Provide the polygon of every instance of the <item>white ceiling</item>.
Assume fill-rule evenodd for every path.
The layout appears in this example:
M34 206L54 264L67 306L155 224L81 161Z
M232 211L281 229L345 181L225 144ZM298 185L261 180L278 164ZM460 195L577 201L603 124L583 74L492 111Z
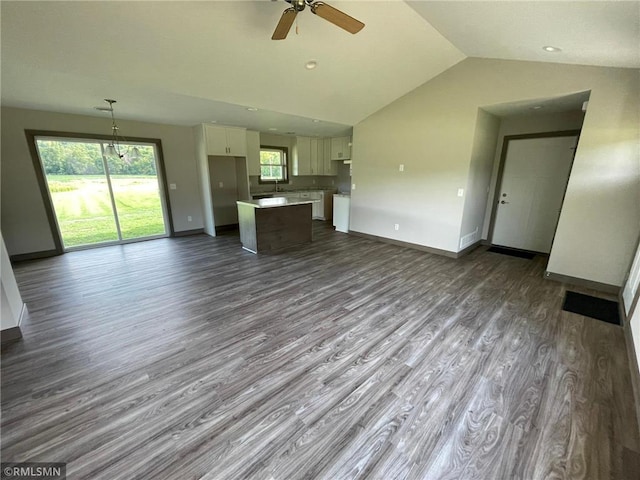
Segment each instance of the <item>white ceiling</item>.
M466 55L472 57L490 58L604 66L640 68L640 1L572 1L408 1L410 6ZM542 50L543 45L561 48L560 52L549 53Z
M638 22L638 2L414 2L373 0L330 1L334 6L363 21L367 27L353 36L305 10L298 17L298 36L293 29L286 41L269 40L282 12L289 5L282 1L254 1L30 2L1 1L2 105L90 115L105 115L92 109L106 98L117 98L116 117L189 126L210 121L265 131L277 127L276 133L294 132L304 135L331 135L344 133L349 127L469 56L622 66L640 66ZM540 47L550 44L564 48L561 53L547 54ZM308 60L316 60L319 68L309 71L303 67ZM248 106L259 108L257 112L246 111Z

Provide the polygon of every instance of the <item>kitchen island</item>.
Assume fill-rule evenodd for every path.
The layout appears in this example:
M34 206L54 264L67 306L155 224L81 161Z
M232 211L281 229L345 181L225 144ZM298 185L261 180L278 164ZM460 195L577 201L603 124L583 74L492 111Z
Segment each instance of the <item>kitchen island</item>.
M237 201L239 227L240 231L240 238L243 248L253 253L262 253L311 242L312 238L312 207L313 201L303 200L296 200L280 197L255 200Z

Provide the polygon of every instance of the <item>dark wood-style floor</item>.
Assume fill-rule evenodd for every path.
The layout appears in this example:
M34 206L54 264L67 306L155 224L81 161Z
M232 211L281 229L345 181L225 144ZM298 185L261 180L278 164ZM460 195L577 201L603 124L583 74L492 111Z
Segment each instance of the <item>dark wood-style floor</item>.
M90 250L16 265L16 276L31 315L22 324L24 339L2 353L2 461L67 461L69 479L347 479L640 479L640 450L623 329L560 310L565 286L542 278L545 259L526 260L487 252L483 246L459 261L334 232L324 224L315 221L314 244L278 254L256 256L241 249L237 235L184 237Z

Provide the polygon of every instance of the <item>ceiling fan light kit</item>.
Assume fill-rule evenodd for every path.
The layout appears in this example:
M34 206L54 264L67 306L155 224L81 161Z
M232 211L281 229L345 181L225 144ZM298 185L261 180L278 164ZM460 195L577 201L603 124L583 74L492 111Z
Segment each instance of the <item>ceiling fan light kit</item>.
M286 38L293 24L298 13L304 10L308 5L314 14L345 30L350 33L355 34L364 28L365 24L354 18L322 1L308 0L284 0L293 6L284 11L276 28L272 36L272 40L282 40Z

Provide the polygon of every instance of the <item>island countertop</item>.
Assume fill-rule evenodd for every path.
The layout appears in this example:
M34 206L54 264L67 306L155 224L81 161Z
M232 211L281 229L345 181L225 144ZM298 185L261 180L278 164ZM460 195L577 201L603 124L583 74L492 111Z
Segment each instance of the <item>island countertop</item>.
M246 205L250 206L254 208L268 208L288 206L307 204L311 204L314 203L314 200L296 200L283 197L275 197L271 198L266 198L254 200L237 201L237 205Z
M237 201L237 205L240 235L240 239L243 248L253 253L260 253L272 251L312 242L312 209L314 201L310 200L295 200L279 197L247 201Z

